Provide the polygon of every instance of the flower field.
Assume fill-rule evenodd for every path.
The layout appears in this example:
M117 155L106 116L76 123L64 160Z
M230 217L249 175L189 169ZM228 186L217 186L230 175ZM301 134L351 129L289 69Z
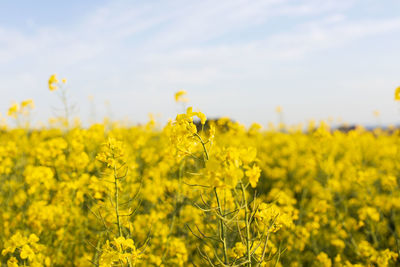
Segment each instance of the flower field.
M399 266L400 238L400 131L393 129L368 131L360 127L347 132L331 130L327 124L309 125L307 130L285 126L263 130L260 125L254 124L247 128L228 119L208 120L203 113L190 108L160 129L152 119L145 125L129 127L107 121L87 127L71 124L65 116L61 122L50 127L34 128L27 127L29 110L33 108L33 101L27 101L9 108L9 116L18 122L18 127L2 126L0 133L0 261L3 266L330 266ZM58 80L52 76L48 85L52 91L60 90ZM180 92L175 96L178 102L184 93Z

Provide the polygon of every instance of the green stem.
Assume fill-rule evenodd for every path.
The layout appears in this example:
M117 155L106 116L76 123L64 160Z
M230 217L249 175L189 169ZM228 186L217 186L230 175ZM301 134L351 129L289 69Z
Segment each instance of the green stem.
M205 155L206 160L209 160L209 155L204 142L201 137L198 133L195 133L195 136L198 137L198 138L200 141L202 145Z
M241 187L242 195L244 201L245 207L245 217L246 235L246 239L247 257L247 262L248 260L247 266L251 267L251 257L250 238L250 234L249 217L249 213L248 206L245 189L243 183L241 183Z
M120 221L119 208L119 203L118 186L118 180L116 166L114 163L114 177L115 193L114 198L115 196L115 210L117 219L117 223L119 235L120 238L122 235L122 230Z
M224 261L225 264L229 264L227 253L227 249L225 232L225 228L223 220L221 218L219 219L220 223L220 239L223 245ZM219 198L216 187L214 187L214 191L216 198L218 206L218 211L220 216L224 218L224 214L222 212L221 206Z

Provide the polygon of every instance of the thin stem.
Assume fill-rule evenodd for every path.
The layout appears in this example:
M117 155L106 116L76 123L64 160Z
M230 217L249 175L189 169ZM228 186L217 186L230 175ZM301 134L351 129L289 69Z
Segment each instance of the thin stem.
M61 97L64 107L65 117L66 123L67 128L69 125L69 107L67 101L66 92L63 88Z
M224 215L223 213L222 215L222 211L220 202L216 187L214 187L214 191L216 198L218 206L218 211L221 217L223 217L219 219L220 223L220 238L223 245L224 258L224 262L225 264L229 264L227 253L227 249L225 231L225 227L223 219Z
M122 230L120 221L119 208L119 203L118 186L118 180L116 166L114 163L114 176L115 194L114 196L115 200L115 210L117 219L117 223L119 235L120 238L122 235Z
M205 145L206 143L202 140L201 136L197 133L195 133L195 135L200 141L203 147L203 148L205 155L206 160L209 160L209 155Z
M246 195L245 188L242 182L241 181L241 186L242 196L244 201L245 211L245 217L246 235L246 242L247 256L247 260L248 262L247 266L251 267L251 256L250 237L250 232L249 217L249 213L247 200Z

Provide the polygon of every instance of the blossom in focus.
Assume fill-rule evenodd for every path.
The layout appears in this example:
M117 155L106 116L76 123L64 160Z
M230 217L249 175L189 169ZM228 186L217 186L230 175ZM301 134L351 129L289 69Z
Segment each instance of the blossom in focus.
M123 157L124 153L123 149L123 145L121 141L117 141L117 140L111 137L109 137L106 143L103 144L103 147L101 151L97 154L96 159L102 162L107 164L107 167L111 167L115 166L116 162Z

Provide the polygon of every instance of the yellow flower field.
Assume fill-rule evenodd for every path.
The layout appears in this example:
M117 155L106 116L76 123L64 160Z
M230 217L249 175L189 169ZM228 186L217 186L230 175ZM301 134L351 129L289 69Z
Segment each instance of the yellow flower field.
M7 114L17 123L18 127L3 125L0 131L0 262L5 266L279 266L399 266L400 238L400 131L393 129L368 131L360 127L347 132L331 130L327 124L311 125L308 130L286 127L264 130L257 123L247 127L227 119L207 120L206 115L191 107L160 129L152 119L146 125L129 127L107 121L86 128L70 122L68 104L64 94L60 94L65 108L65 115L50 127L29 128L29 112L34 107L32 101L14 104ZM66 80L59 81L53 74L49 81L49 89L58 93ZM185 91L180 91L175 97L176 101L186 102Z

